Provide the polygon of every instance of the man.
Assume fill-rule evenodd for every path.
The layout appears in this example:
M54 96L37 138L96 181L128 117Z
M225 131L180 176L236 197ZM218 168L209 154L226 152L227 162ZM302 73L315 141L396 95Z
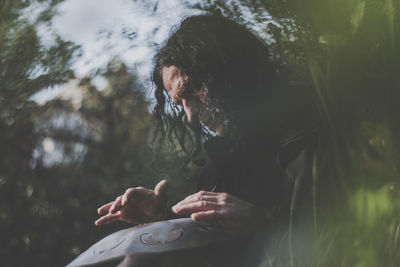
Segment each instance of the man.
M178 136L183 136L189 125L194 131L206 128L216 133L216 137L211 137L203 144L207 162L204 166L198 192L187 197L172 207L172 214L190 216L194 221L203 220L216 222L228 228L242 233L265 227L289 218L295 202L296 186L303 176L308 174L306 170L308 155L305 151L312 146L315 120L310 115L315 114L314 107L302 91L291 90L286 78L279 65L271 62L268 50L264 43L244 27L219 15L200 15L184 20L177 31L172 34L156 55L153 77L156 86L155 95L157 101L154 111L156 118L167 125L168 130ZM98 213L103 216L96 221L96 225L102 225L118 220L136 224L140 224L165 218L165 192L166 180L157 183L154 190L138 187L129 189L115 200L99 208ZM296 175L288 176L291 165L297 171ZM202 153L194 153L193 160ZM310 126L304 127L305 120ZM184 141L179 140L184 148Z

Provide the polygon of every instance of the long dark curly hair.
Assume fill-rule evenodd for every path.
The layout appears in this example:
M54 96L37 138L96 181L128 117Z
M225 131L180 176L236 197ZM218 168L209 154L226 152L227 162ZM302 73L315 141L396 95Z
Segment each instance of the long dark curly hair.
M272 62L266 45L245 27L221 15L208 14L190 17L183 20L178 29L174 31L159 50L154 59L153 81L156 87L155 92L156 104L153 111L156 118L161 122L162 137L177 138L183 149L190 154L186 147L189 128L193 130L195 138L193 143L195 148L192 152L198 150L200 137L205 136L200 125L191 125L188 129L183 110L174 104L164 89L162 77L162 67L176 66L182 75L187 77L183 89L182 96L189 95L195 95L198 90L206 89L208 99L212 99L228 116L231 127L230 131L235 133L235 138L240 139L244 136L251 136L260 131L267 131L272 135L271 129L276 128L269 122L270 112L264 107L268 106L268 99L272 99L272 95L281 85L283 80L279 76L277 64Z

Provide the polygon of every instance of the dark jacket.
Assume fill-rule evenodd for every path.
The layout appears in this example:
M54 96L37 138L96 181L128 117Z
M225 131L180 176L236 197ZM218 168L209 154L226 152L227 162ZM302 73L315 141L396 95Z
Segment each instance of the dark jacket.
M202 190L228 193L259 206L274 210L275 216L288 218L292 216L303 184L308 183L312 178L312 169L318 136L318 126L313 126L303 131L289 132L282 138L279 143L261 140L253 140L253 143L244 147L234 148L230 142L222 137L215 137L209 140L204 144L203 165L200 175L198 189Z

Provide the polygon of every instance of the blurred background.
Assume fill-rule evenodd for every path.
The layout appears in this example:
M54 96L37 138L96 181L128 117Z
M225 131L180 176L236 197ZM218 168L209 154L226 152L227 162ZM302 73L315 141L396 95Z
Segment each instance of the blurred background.
M158 150L154 143L157 133L151 110L153 100L150 76L153 55L169 34L172 27L186 17L204 12L219 12L249 28L269 45L272 57L281 61L294 83L306 84L315 92L330 135L334 137L322 153L322 161L314 166L326 170L315 176L312 187L316 239L299 258L295 266L398 266L400 261L400 191L399 182L400 148L400 124L397 117L400 113L400 4L398 0L259 0L202 1L104 0L1 0L0 8L0 260L7 266L63 266L104 236L129 225L117 223L99 228L94 226L97 208L133 186L153 187L160 179L169 179L168 197L172 204L195 190L197 167L187 164L183 152L170 146ZM288 266L284 259L268 257L262 266Z

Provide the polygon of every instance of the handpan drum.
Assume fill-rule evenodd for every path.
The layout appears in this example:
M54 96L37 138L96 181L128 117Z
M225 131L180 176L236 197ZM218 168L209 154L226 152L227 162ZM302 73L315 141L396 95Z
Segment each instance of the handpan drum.
M107 236L92 246L67 265L67 267L90 266L102 267L109 266L127 267L150 266L210 266L206 261L212 258L218 248L237 240L235 233L227 230L220 226L204 222L195 222L188 218L176 219L156 222L133 227L116 232Z

